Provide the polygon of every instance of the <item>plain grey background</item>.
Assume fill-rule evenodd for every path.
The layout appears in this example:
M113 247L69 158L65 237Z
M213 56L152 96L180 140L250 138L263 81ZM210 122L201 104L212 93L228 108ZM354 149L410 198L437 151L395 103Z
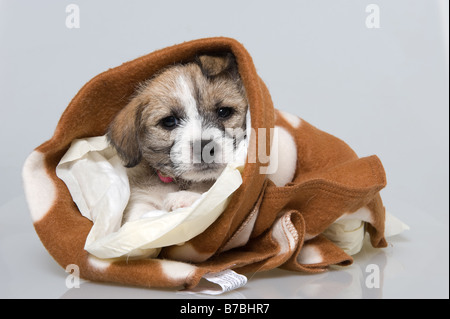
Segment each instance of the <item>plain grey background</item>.
M36 147L51 137L62 112L81 87L97 74L122 63L161 48L193 39L212 36L226 36L238 39L252 55L259 74L268 86L276 107L298 115L312 124L346 141L361 156L376 154L381 158L387 172L388 186L382 192L385 205L390 212L411 226L411 230L391 240L391 246L381 253L368 250L360 254L351 269L314 276L306 276L278 270L254 275L239 297L325 298L356 297L414 298L427 297L448 298L449 152L448 1L413 0L267 1L246 0L208 1L204 0L182 1L90 1L82 0L64 1L0 0L0 102L1 110L0 143L2 147L0 162L0 298L68 297L179 297L171 291L142 289L84 282L79 290L65 288L66 275L47 254L33 230L22 190L21 169L26 156ZM374 292L364 287L365 265L369 259L383 265L383 287ZM76 3L80 10L80 29L66 28L66 5ZM368 28L366 6L373 3L380 7L380 28Z

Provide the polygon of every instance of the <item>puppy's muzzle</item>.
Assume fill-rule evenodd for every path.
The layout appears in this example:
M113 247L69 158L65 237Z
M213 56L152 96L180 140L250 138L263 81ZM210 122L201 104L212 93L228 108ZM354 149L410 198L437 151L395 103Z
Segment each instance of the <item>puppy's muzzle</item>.
M192 146L193 162L195 164L204 164L221 163L220 159L221 149L219 143L211 139L203 139L192 142Z

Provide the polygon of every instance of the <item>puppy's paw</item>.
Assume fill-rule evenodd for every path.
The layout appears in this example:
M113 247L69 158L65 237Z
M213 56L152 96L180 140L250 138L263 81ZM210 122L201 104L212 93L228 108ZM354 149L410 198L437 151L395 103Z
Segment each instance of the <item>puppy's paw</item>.
M163 203L163 208L168 211L172 211L178 209L178 208L187 207L191 206L195 201L201 197L201 194L195 192L187 191L179 191L177 192L169 193L166 197Z

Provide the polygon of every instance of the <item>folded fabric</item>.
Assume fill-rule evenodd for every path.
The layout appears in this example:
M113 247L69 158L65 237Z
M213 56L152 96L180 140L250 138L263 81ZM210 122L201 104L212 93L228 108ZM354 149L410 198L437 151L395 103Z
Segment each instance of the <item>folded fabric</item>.
M126 171L116 152L108 143L105 136L75 140L56 168L56 175L63 180L67 186L82 215L94 222L86 241L85 249L94 256L107 259L123 257L128 258L156 257L162 247L181 244L191 239L201 233L216 220L226 207L232 194L242 183L239 164L229 164L215 183L206 193L190 207L179 208L172 212L158 211L149 211L142 219L127 223L121 227L123 212L129 200L130 190Z
M350 254L358 250L358 245L350 244L345 250L331 240L337 234L355 230L359 237L367 232L374 247L386 247L385 230L385 210L379 192L386 186L386 176L380 160L375 156L359 158L353 150L341 140L316 128L300 118L275 109L268 90L258 75L250 55L238 41L227 38L208 38L183 43L151 53L100 74L86 84L73 99L62 116L52 138L34 150L26 160L23 171L24 185L35 228L42 242L49 252L62 267L72 264L79 265L81 278L97 281L107 281L151 287L197 286L203 276L218 279L212 274L222 274L229 279L231 270L239 274L252 273L279 267L295 271L322 272L332 265L348 265L354 262ZM74 140L104 135L113 118L126 104L137 85L165 67L178 63L193 61L197 55L225 51L235 56L249 102L252 130L245 166L242 172L242 184L233 193L225 209L207 228L185 242L163 247L157 258L130 260L100 259L85 250L86 241L93 226L93 222L79 213L84 205L76 205L66 185L56 174L56 167ZM255 156L262 152L270 157ZM277 134L265 134L274 129ZM118 177L118 183L127 183Z
M90 235L92 242L94 230L97 238L113 232L117 231L120 227L122 219L122 213L128 202L130 195L130 187L126 170L115 150L111 147L109 147L105 136L82 139L77 139L73 141L69 150L65 154L56 168L56 175L65 182L70 192L73 199L82 215L95 223ZM96 223L96 220L107 221L107 223Z

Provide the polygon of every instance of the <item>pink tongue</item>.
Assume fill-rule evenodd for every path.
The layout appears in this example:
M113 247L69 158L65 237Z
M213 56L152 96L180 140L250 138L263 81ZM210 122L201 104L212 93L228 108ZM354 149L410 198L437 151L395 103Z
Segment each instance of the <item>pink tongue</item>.
M169 183L173 182L173 178L168 176L163 175L163 174L158 171L157 172L158 176L160 180L164 183Z

